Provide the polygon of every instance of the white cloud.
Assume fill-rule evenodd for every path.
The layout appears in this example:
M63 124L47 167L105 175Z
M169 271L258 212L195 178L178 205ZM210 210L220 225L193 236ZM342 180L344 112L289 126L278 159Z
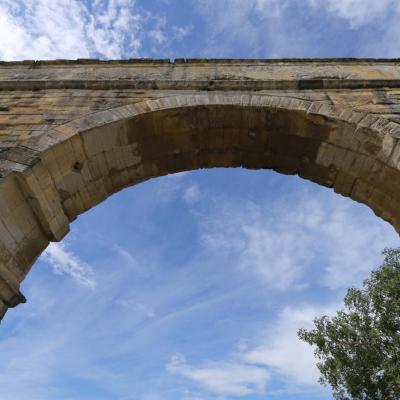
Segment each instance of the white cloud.
M205 248L216 256L224 256L226 261L247 274L255 274L263 279L267 287L283 290L303 289L307 284L310 274L323 285L335 289L346 288L352 285L359 285L372 269L379 265L382 259L380 253L383 247L398 246L398 238L389 224L373 224L372 219L376 218L370 211L354 204L351 200L332 195L326 191L314 196L309 194L288 198L286 202L278 202L273 204L257 205L251 202L234 204L224 201L218 202L224 206L214 206L208 215L201 215L202 239Z
M193 30L193 25L188 25L186 26L172 26L172 31L175 39L180 40L181 40L188 36Z
M311 57L322 56L337 57L349 55L346 47L351 51L353 56L372 57L396 57L399 51L398 37L399 31L400 3L395 0L265 0L223 0L216 2L212 0L197 0L197 5L200 15L204 18L207 25L207 48L201 50L208 56L218 55L228 57L237 53L238 49L248 57ZM343 27L355 30L369 26L373 29L374 35L364 33L356 37L336 27L341 21ZM335 36L340 36L343 46L329 44L329 53L326 47L328 43L331 29L337 29ZM321 26L321 14L326 14L327 23ZM332 19L332 28L329 24Z
M146 318L154 318L156 315L154 311L146 305L141 303L138 303L132 300L126 299L118 299L115 301L115 305L116 304L131 311L136 313L137 314L142 315Z
M61 275L69 275L79 284L87 287L91 289L95 289L96 283L93 277L93 272L91 267L74 254L66 249L65 245L61 243L50 243L49 245L43 253L42 258L52 267L53 273Z
M183 355L174 355L167 367L168 372L180 375L199 384L209 392L226 396L247 396L251 394L273 394L274 390L267 390L267 382L278 379L285 384L279 393L306 392L321 391L318 379L320 375L316 365L316 361L313 348L299 339L297 333L300 328L313 329L313 319L322 315L332 315L339 305L332 305L328 307L318 306L286 307L280 312L275 320L271 320L252 345L240 343L234 357L230 357L226 360L204 362L199 366L190 366Z
M157 189L157 198L161 201L168 202L176 198L182 189L184 182L184 178L186 174L184 171L183 173L169 174L167 176L159 178L157 181L158 182Z
M121 58L125 54L131 57L137 56L141 45L139 36L142 16L136 11L135 0L95 0L89 8L84 2L73 0L5 0L0 6L0 58L4 60L29 59L74 58L100 57L105 58Z
M157 179L157 198L162 201L168 202L177 198L181 196L182 191L185 191L185 179L189 172L184 171L177 173L169 174L163 177ZM184 198L184 194L182 194L182 198Z
M300 0L249 0L244 3L240 0L224 0L220 1L221 9L212 4L210 0L201 0L199 3L204 14L210 13L209 18L213 11L225 9L227 11L226 15L234 18L233 23L235 25L242 20L246 19L252 14L261 19L268 19L284 17L284 13L292 7L298 5L309 6L311 10L306 8L305 11L326 11L333 14L337 17L347 20L353 28L357 28L379 18L388 14L389 10L394 11L398 11L398 2L395 0L383 0L379 1L371 0L307 0L304 2ZM223 27L223 19L220 26L216 29ZM238 12L242 9L242 15Z
M380 265L382 260L381 253L384 247L395 247L399 245L398 238L389 226L382 224L370 224L361 216L353 212L348 200L348 204L341 207L332 208L329 214L325 210L325 214L321 220L315 234L319 232L324 237L323 246L324 251L327 256L322 279L323 284L333 289L338 288L346 288L353 285L360 285L362 280L367 277L370 271ZM371 215L371 219L376 217Z
M168 40L163 31L159 29L156 29L149 32L149 36L157 43L155 44L161 45L165 44Z
M201 193L199 188L197 184L192 184L184 190L183 195L183 200L188 204L193 204L199 201L201 196Z
M210 216L204 219L203 226L202 240L206 248L217 254L223 252L227 254L233 266L241 270L245 273L256 274L263 279L268 287L282 290L291 289L298 280L302 272L311 260L310 248L311 244L311 236L301 228L301 222L286 217L284 210L269 210L265 212L253 203L236 207L229 206L225 209L213 210ZM277 216L283 218L280 222L276 220Z
M87 2L76 0L2 0L0 4L0 60L38 59L57 59L94 58L113 59L141 57L156 53L157 58L162 53L170 49L173 43L181 40L189 35L191 31L191 25L169 25L165 16L149 11L138 5L136 0L95 0ZM150 38L149 49L144 49L143 42Z
M308 3L315 9L324 9L340 18L347 20L350 24L352 28L358 28L371 22L385 15L390 10L396 11L396 0L382 0L378 1L374 0L308 0Z
M288 307L284 308L276 320L271 322L259 340L260 344L242 354L243 359L250 364L261 365L266 366L272 372L279 375L291 385L318 386L319 371L316 366L316 361L312 347L302 341L297 337L297 333L300 328L304 328L309 329L313 327L313 319L322 315L328 315L333 312L335 307L326 308L310 307L298 308Z
M226 396L245 396L253 394L260 394L264 393L266 384L269 379L269 373L263 368L235 362L222 362L218 363L212 362L206 363L201 366L195 367L189 365L183 356L179 355L174 355L167 367L169 372L181 375L194 381L200 384L213 393Z
M253 8L256 12L261 13L262 16L266 16L276 18L281 16L283 12L291 3L286 0L254 0Z

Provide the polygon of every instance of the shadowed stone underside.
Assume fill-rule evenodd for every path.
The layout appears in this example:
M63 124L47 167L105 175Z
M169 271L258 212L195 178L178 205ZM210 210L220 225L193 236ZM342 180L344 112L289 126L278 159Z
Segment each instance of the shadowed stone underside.
M368 205L376 214L400 230L400 60L175 60L128 60L112 61L76 60L0 62L0 320L7 310L26 300L18 288L36 259L51 241L61 240L68 232L70 223L79 215L121 189L158 176L201 168L224 167L242 167L252 169L271 169L286 174L294 174L328 187L343 195Z

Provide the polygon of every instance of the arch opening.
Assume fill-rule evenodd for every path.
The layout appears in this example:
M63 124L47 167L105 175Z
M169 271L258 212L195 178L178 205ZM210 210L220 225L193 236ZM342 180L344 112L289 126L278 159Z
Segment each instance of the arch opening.
M379 250L392 236L381 234L392 230L364 207L321 187L293 176L284 176L267 170L258 171L233 168L229 169L209 169L153 179L120 192L74 221L64 243L51 245L52 250L62 248L94 271L81 274L94 282L94 289L83 285L74 276L53 274L57 269L50 261L48 254L37 262L22 286L29 298L29 305L9 311L2 328L14 331L15 322L19 326L18 349L26 349L25 344L37 353L39 346L32 338L40 338L43 345L58 343L64 352L78 364L87 359L85 349L89 348L96 361L103 349L116 362L117 347L125 349L120 356L130 358L140 368L144 367L142 360L151 360L152 371L163 368L175 353L185 355L188 365L198 367L204 356L204 346L208 347L211 360L218 362L227 359L229 351L234 351L242 338L248 339L249 349L254 349L261 329L267 326L268 310L275 309L277 314L291 304L298 310L305 304L331 305L332 293L319 279L327 276L327 268L335 255L339 256L335 276L351 276L354 269L344 267L368 263L371 268L379 262ZM180 316L182 308L191 310L174 330L161 330L160 325L175 309ZM55 326L64 331L72 330L82 347L73 339L66 345L47 333L59 334ZM184 194L195 184L201 193L196 203L185 203ZM231 346L227 346L225 355L217 356L220 347L214 342L218 337L225 338L231 334ZM139 330L148 340L148 346L138 345L129 340ZM133 370L124 368L126 379L131 378L131 393L139 391ZM52 367L53 372L65 369L65 359L58 356ZM159 353L158 342L164 351L156 361L150 355L152 349ZM325 228L339 219L342 223L335 226L333 236ZM216 313L211 314L222 295L225 300ZM92 345L99 335L104 339L98 348ZM319 293L313 294L313 285L323 290L325 298ZM187 330L191 326L198 336L197 342ZM200 358L194 358L189 347L197 349ZM205 301L209 308L202 313L199 308ZM227 320L236 320L235 326L220 323ZM148 305L147 309L134 307L138 304ZM214 323L219 325L220 331L213 330ZM91 370L94 365L85 364L86 370ZM269 346L273 342L266 338L264 343ZM360 264L356 254L364 256ZM369 226L363 229L363 218ZM312 254L313 262L304 254ZM297 337L293 326L293 342ZM366 240L357 241L358 234ZM154 199L155 192L163 195ZM74 369L76 377L82 372ZM271 316L271 323L279 322ZM143 325L150 327L143 333ZM287 257L293 261L288 266ZM328 285L334 281L326 279Z

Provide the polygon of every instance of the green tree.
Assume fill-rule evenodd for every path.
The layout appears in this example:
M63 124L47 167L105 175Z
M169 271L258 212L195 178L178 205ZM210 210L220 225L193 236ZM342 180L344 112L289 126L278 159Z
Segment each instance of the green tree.
M315 353L319 361L317 365L321 374L320 383L331 386L335 399L374 400L389 400L400 399L400 248L384 250L385 259L383 265L371 273L371 277L364 282L362 289L352 288L348 290L344 300L345 310L339 311L332 317L324 316L314 320L315 329L310 330L300 329L298 334L300 338L311 345L315 346Z

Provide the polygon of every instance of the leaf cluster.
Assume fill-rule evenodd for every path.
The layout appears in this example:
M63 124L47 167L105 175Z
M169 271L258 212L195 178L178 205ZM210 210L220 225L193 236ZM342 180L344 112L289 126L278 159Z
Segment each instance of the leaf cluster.
M400 399L400 248L384 250L385 259L381 267L372 272L371 277L364 282L362 289L350 288L344 299L345 310L338 311L334 317L323 316L314 320L315 328L311 330L300 329L299 334L300 338L311 345L315 346L315 354L319 361L317 365L321 374L320 383L332 386L335 399L342 400L352 399L357 400L389 400Z

